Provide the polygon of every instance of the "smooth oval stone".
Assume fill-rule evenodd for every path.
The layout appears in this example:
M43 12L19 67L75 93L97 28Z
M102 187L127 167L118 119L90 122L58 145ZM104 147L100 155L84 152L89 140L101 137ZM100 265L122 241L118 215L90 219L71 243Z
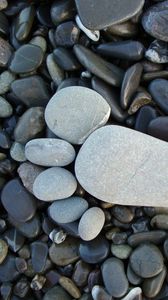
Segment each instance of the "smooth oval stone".
M62 81L59 85L57 89L57 91L58 91L64 88L72 86L80 86L89 87L89 86L86 81L83 80L79 78L71 77L69 78L67 78Z
M159 293L163 285L163 283L165 279L167 271L165 265L163 269L158 275L154 276L156 277L145 279L142 285L142 289L145 296L149 298L153 298L157 296Z
M32 38L29 43L40 47L43 51L45 53L47 49L47 43L44 37L42 36L36 36Z
M152 230L154 231L145 232L141 232L135 233L129 236L127 241L130 246L135 247L142 243L149 242L150 242L157 245L157 244L161 244L165 239L167 234L166 233L165 231L157 230Z
M18 230L14 228L7 230L4 235L4 238L9 246L10 250L15 253L19 251L21 249L25 242L25 237L23 237L23 235L18 232Z
M63 276L62 275L59 279L59 283L64 289L65 290L74 298L77 299L79 299L81 295L81 293L79 289L71 279L67 277Z
M14 142L11 147L10 150L10 156L11 156L13 160L20 162L22 162L26 161L25 153L25 149L24 145L23 145L20 143Z
M77 179L83 188L90 194L98 199L111 203L132 205L163 206L167 206L167 194L168 190L167 183L168 173L164 166L165 166L168 149L167 143L127 128L114 125L110 125L99 129L90 135L78 153L75 164L75 171ZM136 155L130 155L129 150L130 149ZM150 185L150 193L147 192Z
M6 118L12 115L13 111L13 109L10 103L6 101L3 97L0 96L0 118Z
M80 30L77 26L73 21L67 21L69 22L60 23L62 24L58 25L55 31L55 41L57 46L67 47L67 48L71 47L77 43L79 38Z
M42 106L46 106L50 98L50 95L47 86L45 82L40 76L36 75L32 76L16 80L11 84L11 88L13 93L17 96L17 98L27 106L30 107ZM26 89L26 94L25 92Z
M43 52L41 48L37 46L30 44L26 44L17 49L10 63L9 69L13 72L17 74L22 74L34 71L35 70L41 65L43 58Z
M145 53L145 57L149 60L155 63L159 63L159 64L163 63L167 63L168 61L168 49L167 42L162 41L158 40L154 40L150 45L146 52Z
M98 237L91 241L84 242L84 241L80 243L79 252L81 259L86 262L90 264L96 264L101 262L108 256L109 252L109 244L107 240L103 237L102 236L98 236Z
M111 212L114 217L119 221L123 223L129 223L133 220L134 216L133 212L127 207L115 205L116 206L112 207Z
M69 143L65 141L60 139L46 138L43 138L39 139L34 139L30 141L26 144L25 151L26 158L33 163L38 165L45 166L65 166L71 163L75 158L75 151L72 145Z
M126 259L130 256L132 249L129 245L125 244L119 245L112 244L111 247L111 253L116 257L120 259Z
M140 284L141 284L142 280L143 279L139 276L131 269L130 264L131 263L128 263L127 270L127 277L130 284L131 282L131 284L136 286Z
M59 244L57 244L53 243L50 248L49 251L49 255L52 262L58 266L65 266L72 263L76 262L79 258L79 252L78 254L79 248L79 240L71 237L68 237L63 243Z
M34 138L43 130L45 125L44 116L44 108L42 107L31 107L33 108L29 108L20 118L17 124L16 125L14 132L14 135L15 141L20 143L25 144L30 140Z
M75 191L77 187L77 183L75 177L67 170L60 167L53 167L44 171L38 175L34 182L33 187L33 191L35 196L39 199L45 201L51 201L58 200L70 197Z
M138 41L127 40L127 41L112 42L104 44L100 44L97 48L96 51L104 56L117 58L124 59L132 61L134 61L142 59L144 52L144 46Z
M97 30L105 28L111 25L121 23L129 19L130 19L138 13L142 8L144 4L144 0L141 0L136 2L133 0L125 0L124 5L122 0L112 0L114 1L109 0L105 0L102 5L99 0L88 0L87 5L84 1L80 0L75 0L76 4L79 16L80 16L81 20L85 27L94 30L98 29Z
M18 220L13 219L10 215L8 219L8 220L22 235L30 239L30 238L34 238L38 236L40 232L41 226L40 219L37 214L32 219L26 222L18 222Z
M55 134L61 138L66 140L74 144L81 144L85 141L89 134L99 127L104 125L108 121L110 114L110 108L108 104L103 97L96 92L92 90L85 87L68 87L60 90L52 97L47 106L45 112L45 119L48 126Z
M124 265L122 261L120 259L116 258L109 258L103 263L101 267L103 280L105 286L108 293L112 296L118 298L123 297L126 293L128 289L128 282L124 269ZM114 271L115 269L115 273Z
M121 299L124 300L137 300L135 299L139 300L142 300L142 289L139 287L134 287L136 288L132 288L126 296Z
M96 285L95 285L92 290L92 294L93 300L99 300L103 299L104 300L110 300L112 299L111 295L109 295L103 287Z
M168 42L168 31L167 27L168 9L168 1L164 1L162 2L152 6L143 14L142 19L142 25L144 29L147 33L153 37L163 41Z
M47 57L46 62L48 71L52 79L56 85L62 84L61 83L64 79L64 72L56 62L54 56L53 52L52 54L51 52Z
M5 71L1 73L0 78L0 95L2 95L9 91L10 89L11 84L15 79L15 74L14 74L9 71Z
M73 52L69 49L68 49L61 47L57 47L54 51L54 57L57 63L63 70L68 71L74 71L80 69L80 65L75 56Z
M0 280L1 284L3 282L15 281L19 276L19 273L16 268L15 261L15 256L9 255L8 255L4 262L1 264L0 265Z
M71 300L72 298L63 288L59 286L56 286L48 290L45 294L43 298L43 300Z
M148 130L148 134L150 134L152 136L165 141L168 142L168 117L161 116L153 120L149 123Z
M7 256L8 252L8 245L4 240L0 239L0 263L1 265Z
M46 3L47 4L43 3L40 5L39 5L36 12L38 20L41 24L47 27L52 27L54 25L51 19L51 6Z
M7 41L0 37L0 67L6 67L12 55L12 49L10 45Z
M79 222L79 226L78 228L79 234L80 236L83 240L88 241L92 240L97 237L98 233L99 234L103 227L105 220L105 216L103 210L97 207L93 207L89 209L84 213Z
M152 218L150 223L152 227L155 227L159 229L168 230L168 214L167 214L161 213L163 214L157 214Z
M163 257L158 247L152 244L143 244L139 246L132 252L132 253L130 257L130 265L134 272L139 276L143 278L149 278L153 277L157 275L162 271L164 266L163 263Z
M127 21L117 24L110 26L104 29L106 31L104 32L110 35L110 36L114 34L115 35L127 38L131 38L135 36L137 33L138 32L136 24L135 24L128 20L129 21Z
M36 208L36 204L35 199L32 195L27 192L25 188L21 185L20 181L16 178L9 181L4 187L2 191L1 198L2 203L7 212L16 220L21 222L25 222L31 219L35 214Z
M148 89L149 87L149 92L150 92L153 98L153 99L160 108L167 114L168 114L168 80L164 79L156 79L150 82Z
M74 15L75 17L76 11L75 4L73 0L57 0L53 2L51 8L51 16L52 22L56 25L65 21L73 19Z
M165 79L163 78L167 79L168 77L168 70L163 70L159 71L146 73L142 76L142 81L147 82L157 79L161 78Z
M158 114L155 108L151 106L147 105L146 105L140 109L137 116L135 124L135 130L139 131L143 133L147 133L148 129L148 126L153 119L157 118Z
M15 30L15 35L18 41L25 41L29 34L31 30L33 24L35 13L35 9L32 5L22 9L18 15L16 19Z
M88 280L88 276L91 270L91 266L90 265L86 263L81 260L79 260L76 264L74 270L72 278L75 283L78 287L82 287L86 286Z
M48 209L48 213L52 220L59 223L69 223L78 220L87 209L88 208L88 204L86 200L80 197L72 197L65 199L56 201L51 204Z
M123 109L127 109L131 101L131 99L134 93L136 92L139 85L142 73L143 68L141 64L140 63L136 63L136 64L132 66L128 69L127 70L124 76L121 89L120 102L121 106ZM134 84L131 83L134 82Z
M45 243L40 241L36 241L31 244L31 253L32 265L35 272L38 273L42 272L44 270L47 258L48 252L48 248L47 243Z
M120 68L111 63L110 63L103 59L101 57L85 47L81 45L75 45L74 47L74 51L77 58L82 65L89 71L106 82L112 85L116 86L120 86L122 82L124 74L123 70Z

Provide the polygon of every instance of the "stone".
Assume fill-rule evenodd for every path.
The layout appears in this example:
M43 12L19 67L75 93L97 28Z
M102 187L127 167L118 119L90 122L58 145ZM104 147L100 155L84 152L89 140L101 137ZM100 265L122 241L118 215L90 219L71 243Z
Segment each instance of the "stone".
M34 6L30 5L22 9L18 15L15 22L16 22L15 27L15 35L17 40L23 42L21 41L25 41L28 37L32 28L33 23L35 15L35 10Z
M22 246L24 245L25 239L22 234L19 233L17 229L13 228L12 228L5 231L4 238L6 241L11 251L15 253L19 251Z
M111 212L114 217L119 221L123 223L129 223L133 220L134 216L134 214L128 207L116 205L113 208L112 206Z
M139 276L143 278L150 278L155 276L159 274L163 269L163 257L158 247L152 244L143 244L139 246L132 252L132 253L130 257L130 265L134 272Z
M54 25L51 19L51 6L47 3L43 3L39 5L37 9L37 17L39 22L43 25L47 27L53 27Z
M52 262L58 266L65 266L69 264L73 263L79 260L79 252L78 254L79 248L79 240L75 238L71 237L68 237L63 243L59 244L57 244L53 243L50 248L49 251L49 256Z
M113 255L118 258L124 260L122 259L127 259L130 255L132 251L132 249L129 245L125 244L118 245L112 244L111 247L111 251L112 255Z
M143 294L147 297L149 298L153 298L157 296L159 293L163 285L163 283L165 279L167 271L165 265L163 269L158 275L154 276L156 277L145 279L142 285Z
M9 136L7 132L3 130L0 130L0 147L3 149L9 149L11 145L11 141Z
M59 66L56 62L54 56L53 52L52 54L51 52L47 57L46 62L48 71L52 79L57 86L64 80L64 73L63 69L59 67Z
M12 48L8 42L2 38L0 36L0 67L6 67L12 55Z
M8 218L10 223L24 236L30 239L30 238L34 238L38 236L40 232L41 227L40 220L38 216L39 215L35 215L30 221L24 222L19 222L11 217Z
M168 42L167 20L168 14L168 2L167 0L160 3L158 3L150 7L145 12L142 16L142 25L144 29L147 33L153 37L163 41Z
M45 294L43 298L43 300L71 300L72 298L63 288L59 286L56 286L48 290Z
M13 108L12 108L11 104L2 97L0 95L0 118L6 118L11 116L13 112Z
M164 248L163 246L164 250L164 254L167 259L168 259L168 239L165 239L164 244Z
M0 239L0 263L1 265L7 256L8 252L8 246L6 242L4 240Z
M127 128L114 125L110 125L99 129L90 135L78 153L75 164L75 171L77 179L83 188L90 194L100 200L111 203L141 206L167 206L167 182L168 174L164 166L166 162L165 159L167 157L168 151L167 143ZM128 149L131 149L133 155L130 155ZM116 161L116 155L120 158ZM148 192L150 186L150 193Z
M46 138L42 138L40 139L34 139L28 142L25 147L25 154L27 159L33 163L39 165L48 167L57 166L65 166L71 163L75 158L75 151L72 145L69 143L65 141L60 139Z
M152 136L165 141L168 142L168 130L167 132L168 124L168 117L164 116L161 116L153 120L149 123L148 130L148 134Z
M54 51L54 58L56 62L63 70L68 71L75 71L80 69L80 65L75 56L73 52L69 49L68 49L61 47L57 47Z
M70 77L72 78L67 78L62 81L59 85L57 89L57 92L62 89L66 87L75 86L80 86L89 87L89 86L86 81L85 81L82 79L74 77Z
M2 191L1 198L2 203L7 212L16 220L21 222L25 222L29 220L34 216L36 209L36 204L35 199L32 195L28 193L24 187L23 187L18 178L17 178L10 180L4 187Z
M58 223L69 223L78 220L88 208L88 202L84 199L80 197L72 197L62 200L54 201L48 209L48 213L52 220Z
M139 287L134 287L136 288L132 288L126 296L121 299L124 300L133 300L137 299L138 300L142 300L142 289Z
M0 10L1 10L5 9L8 5L8 4L7 0L0 0Z
M87 282L89 274L91 270L91 266L90 265L86 263L81 260L80 260L76 263L73 274L72 279L77 286L79 287L83 287L87 285Z
M20 278L14 286L13 291L14 295L16 295L20 298L21 298L25 297L28 293L30 289L29 283L27 279L25 278L21 278L21 280Z
M8 255L4 262L1 264L0 265L0 281L1 283L5 282L14 281L19 277L19 273L16 268L15 263L15 256L11 255Z
M62 24L58 25L55 31L55 41L57 46L67 47L71 47L75 45L78 41L80 32L80 30L77 26L73 21L67 21L69 22L60 23Z
M26 78L18 79L12 82L11 86L11 90L22 103L29 107L44 106L49 102L50 96L47 86L45 82L40 76L36 75L32 76ZM26 89L26 94L25 92Z
M10 298L12 294L12 284L9 282L5 282L3 283L2 283L0 291L1 293L2 299L6 300L10 299Z
M76 9L75 4L73 0L57 0L53 2L51 8L51 17L52 21L56 26L61 23L70 20L72 20L76 13Z
M129 20L118 24L112 25L104 29L105 33L109 34L110 36L114 34L115 35L120 36L126 38L133 38L131 37L136 36L138 31L137 28L136 24L135 24Z
M143 243L145 243L149 242L157 245L162 243L165 240L166 236L166 232L161 230L150 230L152 231L143 232L139 232L132 234L128 237L127 243L132 247L135 247Z
M2 72L0 75L0 95L2 95L9 91L10 89L11 84L15 79L15 74L14 74L7 70L7 71Z
M105 0L102 7L101 3L97 0L89 0L86 6L82 0L75 0L76 4L79 16L80 16L81 20L85 27L86 27L93 30L103 29L112 25L124 22L125 21L132 18L134 16L141 10L144 4L143 0L136 2L132 0L129 0L125 1L124 7L122 4L123 4L122 0L118 1L119 0L111 2L110 0Z
M4 13L0 11L0 35L1 33L3 37L3 35L8 35L9 33L9 23L7 18Z
M146 91L144 90L145 91L141 90L143 91L136 92L134 96L133 95L133 99L131 104L128 110L128 114L132 115L133 114L137 112L140 108L146 105L151 104L151 105L153 104L151 95Z
M82 65L89 71L93 74L111 85L117 86L117 87L121 85L123 79L124 73L122 69L115 65L103 59L97 54L93 52L85 47L81 45L75 45L74 48L74 52L77 58L81 64Z
M62 275L59 279L59 283L64 289L66 291L70 294L73 298L78 299L81 297L81 293L79 289L71 279L67 277L63 276Z
M92 290L92 294L93 300L99 300L103 299L104 300L110 300L112 299L111 295L109 295L103 287L96 285L95 285Z
M21 164L20 163L19 169L18 167L17 171L22 182L24 186L29 192L33 194L33 185L36 178L44 169L41 167L40 167L28 162L26 162Z
M11 72L18 74L22 74L34 71L41 65L43 58L43 52L41 48L37 46L30 44L26 44L17 49L10 63L9 68Z
M135 130L139 131L143 133L147 133L148 131L148 127L151 121L159 116L155 108L149 105L144 105L138 112L138 113L135 124Z
M61 138L66 140L74 144L82 144L86 139L92 131L93 131L97 128L106 124L110 115L110 108L108 104L103 97L96 92L92 90L85 87L68 87L60 90L52 97L47 106L45 112L45 119L48 126L55 134ZM80 128L78 125L80 122Z
M137 286L141 284L142 280L142 278L135 273L131 268L130 263L128 263L127 270L127 276L129 283L135 286Z
M75 191L77 187L77 183L75 178L71 172L63 168L59 167L51 167L53 168L49 168L38 175L35 180L33 186L33 191L35 196L39 199L45 201L50 201L59 200L70 197Z
M160 70L162 71L151 72L143 74L142 79L142 81L147 82L149 82L153 80L161 78L166 79L168 78L168 71L166 70Z
M80 220L79 223L78 231L81 238L82 239L86 241L94 240L101 231L105 222L105 216L103 210L98 207L92 207L85 211Z
M105 261L102 265L101 268L103 280L105 287L108 293L113 297L119 298L123 297L126 293L128 289L128 282L124 269L124 265L122 261L120 259L112 257L106 260Z
M157 214L152 218L150 223L152 227L158 228L159 229L168 230L168 215L163 213L159 213L161 214Z
M88 277L88 291L89 289L90 293L95 285L99 285L102 284L102 279L101 272L99 268L94 268L90 273Z
M47 48L47 43L44 37L40 36L36 36L32 38L29 43L40 47L44 53L46 52Z
M153 98L153 99L160 108L167 114L168 112L168 97L167 93L168 89L168 80L160 78L161 79L156 79L150 82L149 87L148 86L149 91Z
M11 147L10 150L10 154L13 160L20 162L22 162L26 161L25 153L25 149L24 145L20 144L21 143L14 142Z
M167 63L168 61L168 49L167 42L162 41L158 40L154 40L150 45L146 52L145 53L145 57L149 60L155 63L161 64L163 63Z
M81 259L85 262L91 264L96 264L102 262L108 256L109 252L109 244L107 240L103 237L99 235L98 237L93 240L89 241L83 241L80 243L79 252Z
M48 247L47 243L45 243L40 241L36 241L31 244L31 254L32 264L33 268L36 273L40 273L44 270L47 258L48 252Z

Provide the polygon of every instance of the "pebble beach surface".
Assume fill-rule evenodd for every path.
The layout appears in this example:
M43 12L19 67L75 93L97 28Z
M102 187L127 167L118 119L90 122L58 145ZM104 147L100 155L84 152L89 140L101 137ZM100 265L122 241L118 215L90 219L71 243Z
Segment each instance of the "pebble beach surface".
M0 200L0 299L5 300L144 300L168 300L168 275L167 271L168 249L168 74L168 0L0 0Z

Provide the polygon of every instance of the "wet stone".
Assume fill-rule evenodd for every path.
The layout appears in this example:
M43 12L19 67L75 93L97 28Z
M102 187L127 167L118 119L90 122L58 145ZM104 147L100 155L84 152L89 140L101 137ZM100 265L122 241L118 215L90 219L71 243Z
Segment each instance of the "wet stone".
M40 5L39 5L36 12L38 20L41 24L47 27L52 27L54 25L51 19L51 13L50 15L51 7L48 3L44 3Z
M38 273L42 272L45 266L48 253L48 247L46 243L38 241L36 241L31 244L31 255L33 268L36 273Z
M140 109L137 116L135 124L135 130L139 131L143 133L147 133L150 122L154 119L158 117L158 114L155 108L151 106L147 105L146 105Z
M138 30L137 31L137 26L129 20L118 24L112 25L104 29L106 34L110 35L110 36L114 34L115 35L127 38L131 38L135 36L137 34Z
M11 255L8 255L4 262L1 264L0 265L0 282L7 282L11 281L11 282L17 279L19 274L16 268L15 263L15 257Z
M141 232L135 233L129 236L127 241L128 243L131 247L135 247L141 244L141 243L150 242L157 245L157 244L161 244L165 239L166 237L166 233L165 231L157 230L152 230L154 231L145 232Z
M40 232L40 221L39 217L35 215L30 221L24 222L19 222L16 220L10 217L9 218L9 222L24 236L28 238L34 238L38 236Z
M70 21L68 22L63 23L58 26L57 27L55 33L55 41L57 46L70 47L71 47L78 42L80 31L79 29L74 22Z
M35 13L35 9L33 6L29 6L27 7L22 9L18 15L16 19L15 30L15 35L17 40L23 42L21 41L25 41L29 34L31 30L33 24Z
M57 47L54 51L54 58L56 62L63 70L68 71L75 71L79 69L80 69L80 65L72 51L69 49L68 49L61 47Z
M82 287L86 285L87 283L88 276L91 270L91 269L90 265L86 263L81 260L79 260L76 264L74 270L72 278L74 282L78 287Z
M25 239L22 235L22 234L19 233L17 229L13 228L10 229L6 231L5 230L4 238L6 241L9 247L14 253L18 252L23 245L25 241Z
M166 271L167 271L165 266L164 266L163 270L157 275L155 277L147 279L145 279L142 285L142 289L145 296L149 298L153 298L157 296L161 289L166 276Z
M53 2L51 8L51 16L52 22L56 25L57 25L68 20L72 20L76 13L76 9L75 4L73 0L57 0Z
M161 64L166 63L168 62L168 47L166 42L158 40L154 40L156 41L153 41L145 53L145 57L149 60L155 63Z
M148 130L148 134L150 134L152 136L165 141L168 142L168 129L167 131L168 125L168 117L164 116L162 116L153 120L149 123Z
M149 104L153 104L151 95L146 91L138 91L140 92L136 92L132 99L133 99L128 111L129 114L131 115L135 113L142 107Z
M0 95L2 95L9 91L11 83L15 80L15 75L9 71L5 71L1 73L0 76ZM8 116L9 115L5 116L8 117Z
M45 293L44 298L43 296L43 300L71 300L72 298L63 288L59 286L56 286L54 287Z
M47 43L44 37L40 36L36 36L32 38L29 43L40 47L44 53L46 52L47 48Z
M0 67L6 67L11 57L12 53L12 49L10 45L7 41L0 37Z
M74 298L77 299L79 299L81 295L81 293L77 286L75 284L70 278L63 276L62 275L59 279L59 283L64 289L66 291Z
M6 257L8 253L8 245L7 244L4 240L0 239L0 264L2 264Z

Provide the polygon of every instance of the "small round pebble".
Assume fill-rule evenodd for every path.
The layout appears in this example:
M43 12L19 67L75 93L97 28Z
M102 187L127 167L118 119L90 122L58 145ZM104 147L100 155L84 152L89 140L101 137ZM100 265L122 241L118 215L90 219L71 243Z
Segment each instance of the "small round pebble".
M129 245L125 244L119 245L112 244L111 247L111 253L116 257L122 259L126 259L130 256L132 249Z

